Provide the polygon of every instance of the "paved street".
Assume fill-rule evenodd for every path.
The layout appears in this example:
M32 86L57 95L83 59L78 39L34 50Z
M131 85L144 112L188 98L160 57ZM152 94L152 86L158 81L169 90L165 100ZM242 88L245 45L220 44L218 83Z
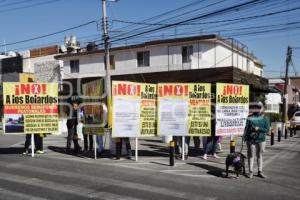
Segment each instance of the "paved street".
M107 157L96 160L92 159L90 155L85 154L77 157L63 153L65 138L61 136L48 136L45 140L45 147L46 153L33 158L21 155L23 143L23 136L0 136L0 189L1 199L125 199L129 200L142 199L202 199L206 200L221 199L300 199L300 175L299 164L300 141L299 134L287 140L283 138L281 144L276 141L275 146L270 147L269 142L265 155L265 174L269 177L265 180L255 177L251 180L244 177L236 178L224 178L224 158L229 150L227 138L223 142L223 152L219 154L222 158L218 159L211 158L207 161L201 159L199 153L192 150L191 155L187 161L176 161L176 167L168 167L167 145L161 142L159 138L140 140L139 151L139 161L123 159L119 161Z

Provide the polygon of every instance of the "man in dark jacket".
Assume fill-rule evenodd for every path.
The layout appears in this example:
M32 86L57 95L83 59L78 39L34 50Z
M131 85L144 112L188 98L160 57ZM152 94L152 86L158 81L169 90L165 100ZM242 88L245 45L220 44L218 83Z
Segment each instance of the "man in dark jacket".
M72 105L73 105L72 108L73 108L71 112L70 111L71 117L71 118L67 120L68 135L67 139L67 143L66 148L69 153L71 146L71 142L73 139L74 147L74 153L77 154L80 152L81 148L78 142L77 128L78 122L78 104L77 102L73 102Z

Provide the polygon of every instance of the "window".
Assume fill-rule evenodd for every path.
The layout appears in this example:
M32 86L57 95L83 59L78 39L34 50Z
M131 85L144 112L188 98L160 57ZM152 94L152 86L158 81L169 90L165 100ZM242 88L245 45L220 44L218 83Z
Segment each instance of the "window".
M139 67L150 66L150 52L148 51L144 51L142 52L137 52L137 66Z
M111 58L109 59L110 65L110 69L113 69L114 71L115 67L115 56L113 55L108 56ZM104 64L105 62L106 57L104 55ZM106 65L105 68L106 70Z
M183 46L182 49L182 63L190 63L192 61L191 58L191 57L193 53L193 46Z
M79 60L71 60L70 63L70 72L73 73L79 73Z
M114 55L110 55L110 69L115 69L115 56Z

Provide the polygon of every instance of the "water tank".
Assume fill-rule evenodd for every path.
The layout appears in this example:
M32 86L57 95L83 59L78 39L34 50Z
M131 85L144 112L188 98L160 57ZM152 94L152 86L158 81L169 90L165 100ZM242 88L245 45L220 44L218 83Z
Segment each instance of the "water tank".
M71 46L75 46L73 47L77 46L77 40L76 36L73 36L73 34L70 38L70 42Z
M64 38L64 42L65 46L68 46L70 41L70 36L65 36Z

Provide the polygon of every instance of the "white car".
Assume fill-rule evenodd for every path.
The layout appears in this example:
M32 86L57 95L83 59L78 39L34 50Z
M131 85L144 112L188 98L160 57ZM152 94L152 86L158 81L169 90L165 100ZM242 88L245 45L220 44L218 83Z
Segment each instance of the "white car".
M292 125L297 127L298 129L300 126L300 111L296 111L293 116L291 123Z

